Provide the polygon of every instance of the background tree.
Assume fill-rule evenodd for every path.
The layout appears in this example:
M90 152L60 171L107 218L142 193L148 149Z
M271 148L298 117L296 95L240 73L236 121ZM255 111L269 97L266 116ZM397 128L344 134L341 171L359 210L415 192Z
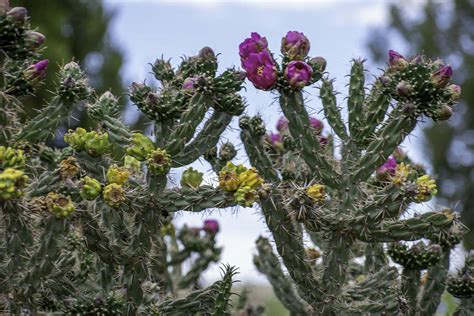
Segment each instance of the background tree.
M462 86L461 100L458 109L450 121L434 125L429 123L424 125L423 152L430 158L434 171L438 175L439 193L438 198L439 203L451 206L461 212L462 220L471 230L464 239L464 246L469 249L474 248L474 109L474 34L474 0L455 0L442 2L428 1L417 14L413 16L413 7L415 1L405 1L391 5L389 23L385 27L372 31L368 46L375 59L379 61L386 60L386 52L396 44L401 44L395 40L401 39L407 48L402 52L407 55L422 52L428 56L440 56L454 68L454 81Z
M122 52L113 43L108 30L115 13L105 9L101 0L63 0L59 1L11 0L11 6L22 6L28 9L32 24L38 27L40 32L47 35L47 41L46 48L43 53L44 58L51 60L46 83L37 93L38 98L30 98L32 108L41 108L45 104L41 101L48 97L48 91L52 90L55 74L59 70L59 66L68 61L75 59L85 71L93 86L99 94L108 89L118 95L123 91L120 73L120 69L123 62Z

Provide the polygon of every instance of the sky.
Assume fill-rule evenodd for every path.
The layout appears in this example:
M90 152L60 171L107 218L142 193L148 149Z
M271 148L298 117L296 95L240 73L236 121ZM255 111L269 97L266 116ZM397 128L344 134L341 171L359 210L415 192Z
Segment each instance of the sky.
M113 39L125 53L125 62L122 73L127 86L133 81L142 81L146 78L148 83L153 83L149 65L158 57L170 58L175 66L183 55L195 55L203 46L209 46L219 53L220 72L227 67L239 66L238 45L253 32L258 32L268 40L270 49L278 56L281 39L288 31L302 31L311 41L310 56L324 56L327 61L327 70L332 78L337 78L335 88L344 95L351 58L369 57L366 47L370 29L386 24L388 1L341 1L271 1L259 0L249 1L187 0L159 1L105 0L107 7L117 12L111 28ZM224 247L221 262L239 266L239 279L244 282L266 282L253 265L252 258L255 251L255 241L260 234L269 237L269 233L258 210L250 208L240 208L238 212L225 210L208 214L180 214L175 222L179 225L186 223L191 226L200 226L204 218L214 218L219 220L221 228L217 243ZM242 92L249 105L246 111L249 115L261 114L268 127L275 130L275 124L280 114L274 95L267 92L257 91L248 83L248 89ZM314 87L307 89L313 115L321 117L318 112L321 108L317 96L319 91ZM219 265L213 265L204 275L205 281L209 282L219 278ZM192 166L206 172L207 181L212 182L215 176L208 172L209 166L199 161ZM223 138L238 144L238 133L233 129L226 132ZM241 149L237 162L248 163ZM407 143L407 148L413 147L417 137L411 137ZM369 61L367 63L375 75L378 68ZM133 116L133 111L128 111L126 116ZM231 125L237 128L237 118ZM176 170L176 176L183 170ZM344 102L342 96L338 102Z

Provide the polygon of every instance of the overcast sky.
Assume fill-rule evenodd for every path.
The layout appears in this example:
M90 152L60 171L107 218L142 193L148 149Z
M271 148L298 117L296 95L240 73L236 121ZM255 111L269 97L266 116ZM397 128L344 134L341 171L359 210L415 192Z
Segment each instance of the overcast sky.
M255 31L268 38L270 49L278 55L281 38L290 30L302 31L311 41L310 56L324 56L328 62L327 70L332 78L338 78L334 87L344 94L351 59L358 57L369 57L365 45L369 35L368 29L384 24L387 17L387 1L329 1L236 1L232 2L215 0L177 1L138 1L106 0L106 5L118 11L112 27L114 41L122 48L125 54L125 64L123 68L123 77L127 84L133 81L142 81L147 77L149 82L153 82L148 63L152 63L156 58L162 55L171 59L176 64L182 55L192 55L197 53L202 46L210 46L219 54L220 70L233 66L239 66L238 44ZM255 251L254 243L259 235L269 235L261 216L258 211L250 208L242 208L234 214L225 210L213 213L211 217L219 220L221 227L218 243L225 246L221 261L239 267L241 281L264 282L265 280L253 266L252 256ZM247 112L251 114L261 113L268 127L274 130L280 111L274 102L274 96L269 93L256 90L248 83L248 89L242 93L247 98L249 105ZM199 226L203 218L202 214L181 214L176 222ZM311 104L315 117L320 107L316 88L308 88ZM216 265L205 274L206 281L212 281L220 275ZM239 142L236 132L229 131L223 136L236 144ZM193 166L205 171L210 168L204 163L198 163ZM246 162L241 149L240 158L242 162ZM377 69L373 66L372 72L377 74ZM237 119L234 119L233 126L237 126ZM341 96L339 103L344 102ZM215 177L209 173L207 177Z

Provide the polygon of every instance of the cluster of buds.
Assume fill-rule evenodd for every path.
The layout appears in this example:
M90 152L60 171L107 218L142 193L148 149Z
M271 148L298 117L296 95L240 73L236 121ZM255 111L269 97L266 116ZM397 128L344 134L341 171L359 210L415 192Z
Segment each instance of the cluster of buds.
M0 8L0 25L2 29L0 33L0 46L5 53L12 59L23 59L29 57L34 57L38 55L38 52L45 41L45 36L39 32L31 30L28 21L28 11L23 7L18 7L10 8L7 3Z
M283 56L282 72L269 49L266 38L255 32L241 43L239 47L239 53L241 60L241 65L247 74L247 78L251 81L256 88L263 90L270 90L276 88L283 88L287 87L293 90L299 90L311 84L320 77L326 66L326 62L322 57L310 58L308 56L310 45L308 38L302 32L290 31L282 39L281 51Z
M133 133L130 145L126 149L127 154L132 157L139 161L145 161L149 171L156 175L160 175L168 172L171 167L171 156L163 149L155 147L152 141L146 136L140 133ZM138 163L133 162L136 169Z
M442 253L442 247L437 244L432 244L428 246L421 242L419 242L409 248L407 245L400 243L395 243L391 244L388 250L388 253L395 262L409 269L414 270L421 270L426 269L436 264L440 260Z
M8 200L18 198L23 195L23 190L26 186L28 179L23 170L26 162L23 150L9 147L0 146L0 200Z
M58 218L64 218L68 217L71 213L75 211L75 206L71 199L67 196L54 192L50 192L46 197L45 201L48 210Z
M19 169L23 169L25 165L25 160L24 151L21 149L15 149L11 147L0 146L0 169L12 168Z
M130 175L129 171L125 168L112 165L107 171L106 175L106 179L108 184L104 187L103 192L103 197L105 201L109 206L114 207L119 207L126 199L125 194L125 190L122 185L127 181Z
M451 117L453 107L460 98L461 88L457 85L450 83L453 73L452 68L441 60L431 61L419 56L409 59L390 49L389 54L389 66L385 73L380 77L380 82L387 93L400 102L404 104L405 114L413 114L422 113L436 120L446 120Z
M71 130L63 136L66 143L70 145L74 150L80 151L84 150L86 152L90 155L95 157L100 156L104 154L109 150L110 146L109 138L107 133L103 133L94 131L87 132L84 128L78 128L73 131Z
M23 190L26 186L28 179L22 170L18 170L13 168L7 168L0 173L0 200L8 200L18 198L23 195Z
M61 68L59 74L59 85L57 89L57 93L65 102L72 103L76 102L78 100L86 100L91 96L92 92L89 82L86 76L78 64L74 62L70 62Z
M86 176L82 179L82 183L81 194L80 192L81 197L87 200L93 200L97 198L100 194L102 190L101 182L97 180L88 176Z
M474 295L474 253L471 249L471 251L466 258L465 262L465 266L458 271L457 275L451 276L448 280L447 287L447 291L454 296L461 299L470 298Z
M258 193L257 191L264 182L258 173L255 168L247 168L241 164L237 166L230 162L228 162L221 170L219 173L219 187L228 192L234 192L234 200L240 205L248 207L252 205L258 198Z

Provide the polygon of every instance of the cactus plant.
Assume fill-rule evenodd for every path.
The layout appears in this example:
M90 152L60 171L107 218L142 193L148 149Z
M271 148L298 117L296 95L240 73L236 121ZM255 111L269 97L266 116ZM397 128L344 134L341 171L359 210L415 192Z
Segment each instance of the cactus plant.
M175 227L172 220L178 211L199 212L219 208L259 205L278 253L274 252L268 237L259 237L254 261L259 271L266 274L279 299L292 315L434 314L448 279L449 253L464 232L455 213L450 208L410 216L410 205L427 201L437 192L434 180L397 148L424 115L437 120L448 119L457 100L450 87L450 68L419 56L409 59L391 51L388 68L367 90L363 60L352 61L347 102L348 123L343 117L323 57L308 58L310 42L301 32L289 32L282 41L282 64L278 64L268 48L267 38L254 33L239 46L243 72L232 68L219 74L215 52L206 46L195 56L185 58L175 70L167 60L158 59L151 67L160 88L137 82L130 85L130 99L153 123L152 137L130 130L119 118L118 99L108 92L96 97L80 67L74 61L64 65L59 73L57 88L47 106L30 122L21 122L22 99L35 91L49 62L39 61L45 37L30 28L26 8L0 7L0 36L3 84L0 96L0 217L0 301L4 313L19 314L52 312L69 315L229 315L235 269L227 265L222 267L222 279L204 288L199 281L202 272L219 259L221 249L215 245L219 228L217 220L206 220L201 228ZM279 134L268 134L261 117L240 116L240 136L251 166L231 162L237 153L233 143L218 143L233 117L243 114L246 102L239 94L247 77L256 88L277 93L284 116L278 123ZM459 313L470 312L472 260L468 259L465 268L448 282L448 290L466 303ZM326 121L335 135L324 135L324 122L308 115L303 89L318 82ZM216 185L203 184L203 174L190 167L184 172L178 188L169 181L171 170L189 165L202 157L209 162L216 175ZM88 130L80 126L72 128L68 119L76 107L85 107L94 125ZM50 138L62 135L68 147L50 148ZM237 314L245 313L245 294L236 304ZM388 256L403 267L401 275L389 262ZM248 313L262 313L262 309L247 308ZM409 248L403 241L420 241ZM65 135L60 134L60 127L70 128ZM364 256L363 265L354 258ZM427 280L420 274L427 269Z

